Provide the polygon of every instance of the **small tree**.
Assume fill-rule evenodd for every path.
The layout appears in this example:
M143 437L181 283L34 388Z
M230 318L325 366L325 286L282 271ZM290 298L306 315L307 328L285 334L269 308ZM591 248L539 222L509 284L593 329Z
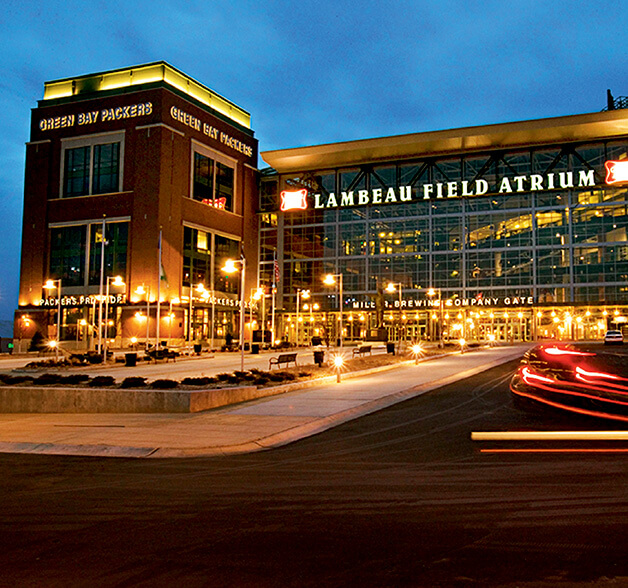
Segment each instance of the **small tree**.
M45 343L43 335L40 331L36 331L33 336L30 342L29 346L28 351L40 351L45 348Z

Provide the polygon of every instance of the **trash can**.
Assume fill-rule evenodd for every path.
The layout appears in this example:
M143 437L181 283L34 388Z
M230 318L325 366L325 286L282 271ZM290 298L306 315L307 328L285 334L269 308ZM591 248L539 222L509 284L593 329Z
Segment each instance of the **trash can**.
M316 350L313 352L314 358L314 363L321 367L324 361L324 354L325 354L324 350Z
M126 353L125 356L125 366L128 367L135 367L137 362L137 353Z
M396 355L395 354L395 343L393 342L387 342L386 345L386 349L388 354Z
M252 343L251 346L251 354L259 354L260 347L259 343Z
M194 352L196 355L200 355L201 354L202 346L201 344L194 344L193 347Z

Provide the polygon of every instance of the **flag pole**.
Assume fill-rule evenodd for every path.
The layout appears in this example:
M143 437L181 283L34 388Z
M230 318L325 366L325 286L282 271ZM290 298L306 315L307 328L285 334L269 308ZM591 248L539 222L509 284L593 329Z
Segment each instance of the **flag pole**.
M162 231L160 227L159 237L158 252L158 279L157 292L156 315L156 336L155 349L159 349L160 329L160 290L162 274Z
M105 243L106 215L103 215L103 218L101 232L101 263L100 272L99 295L99 305L98 328L98 354L101 354L102 350L102 323L103 301L104 275L105 251Z

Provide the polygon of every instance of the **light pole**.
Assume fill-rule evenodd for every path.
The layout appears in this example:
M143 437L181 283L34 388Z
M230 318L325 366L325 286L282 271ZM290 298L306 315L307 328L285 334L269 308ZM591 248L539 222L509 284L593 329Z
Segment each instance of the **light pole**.
M122 280L120 275L113 277L107 276L106 281L105 317L104 349L103 358L103 362L107 362L107 346L108 326L109 318L108 314L109 306L110 284L117 287L122 287L126 285Z
M431 287L426 294L431 297L438 294L439 306L439 348L443 348L443 336L442 338L443 330L443 318L442 314L443 308L442 294L440 288L435 289Z
M310 299L310 290L306 290L298 288L296 295L296 347L299 348L299 319L300 303L300 299Z
M239 336L241 360L241 371L244 371L244 315L245 311L244 307L245 297L245 284L246 262L244 255L241 256L240 260L227 259L222 269L225 273L230 274L235 273L238 269L236 264L240 264L241 277L240 298L240 331Z
M398 291L399 314L399 318L398 339L399 353L401 353L402 324L402 283L395 283L389 282L385 290L389 293L393 293Z
M258 287L256 288L252 288L250 292L250 314L250 339L251 349L252 351L253 339L253 328L254 324L253 305L253 301L258 302L264 296L264 292L262 288Z
M194 289L201 295L201 299L209 299L209 292L205 288L203 283L199 283L195 289L190 282L189 295L189 305L188 328L188 342L191 348L192 343L193 327L193 300L194 298L193 293ZM212 326L213 329L213 323Z
M336 278L338 278L339 298L339 317L340 331L339 335L340 343L340 348L343 349L343 273L337 274L329 274L324 278L323 283L327 285L336 285Z
M58 350L60 345L61 325L61 280L60 278L56 280L49 279L44 283L44 288L48 290L57 289L58 300L57 309L57 327L55 351L55 359L58 360L59 354Z
M147 323L146 330L146 336L145 349L148 350L149 338L150 311L150 288L143 285L136 287L135 293L139 295L146 295L146 319Z

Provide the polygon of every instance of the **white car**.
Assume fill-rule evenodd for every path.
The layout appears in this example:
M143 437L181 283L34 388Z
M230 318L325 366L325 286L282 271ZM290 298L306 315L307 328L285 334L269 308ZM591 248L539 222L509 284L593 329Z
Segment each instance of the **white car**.
M617 330L610 330L606 332L604 339L604 344L608 345L613 344L623 344L623 335L621 331Z

